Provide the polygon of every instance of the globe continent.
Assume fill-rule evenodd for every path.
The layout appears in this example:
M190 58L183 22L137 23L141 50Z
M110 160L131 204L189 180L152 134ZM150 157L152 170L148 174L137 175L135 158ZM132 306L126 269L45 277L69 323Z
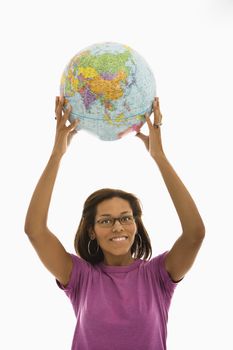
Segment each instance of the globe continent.
M70 61L66 67L62 75L60 89L60 93L65 97L66 105L70 103L72 107L72 112L69 119L71 122L78 118L80 121L76 130L83 129L97 136L102 140L109 141L116 140L126 135L132 131L138 132L141 127L145 122L145 113L151 113L153 101L156 94L156 86L154 76L145 59L134 50L127 46L117 43L107 42L92 45L76 54Z

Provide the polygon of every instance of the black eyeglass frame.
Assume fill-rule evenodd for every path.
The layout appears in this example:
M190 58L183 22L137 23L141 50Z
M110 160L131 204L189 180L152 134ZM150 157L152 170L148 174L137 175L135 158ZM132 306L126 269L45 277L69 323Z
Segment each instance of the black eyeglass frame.
M112 220L112 221L111 225L108 226L108 224L106 225L103 224L102 226L109 227L113 227L114 226L116 221L118 221L121 225L125 226L123 225L129 225L133 223L135 223L135 218L137 218L133 215L121 215L123 216L115 217L108 217L100 219L95 222L95 224L99 224L101 225L100 221L105 220L110 220L108 219ZM131 217L129 218L133 220L130 222L122 222L123 219L129 217Z

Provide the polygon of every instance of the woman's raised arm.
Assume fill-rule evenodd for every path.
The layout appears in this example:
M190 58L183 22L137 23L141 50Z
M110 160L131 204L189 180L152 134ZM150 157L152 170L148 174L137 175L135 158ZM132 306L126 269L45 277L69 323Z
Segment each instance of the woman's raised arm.
M63 113L64 98L58 98L57 96L55 109L57 122L55 142L53 149L48 162L37 184L32 196L26 216L24 230L42 262L45 266L55 277L58 281L64 285L68 283L72 268L72 259L69 253L68 254L59 240L47 227L47 219L52 193L62 157L66 151L73 135L76 133L75 128L78 124L77 120L66 127L66 125L71 109L69 109Z

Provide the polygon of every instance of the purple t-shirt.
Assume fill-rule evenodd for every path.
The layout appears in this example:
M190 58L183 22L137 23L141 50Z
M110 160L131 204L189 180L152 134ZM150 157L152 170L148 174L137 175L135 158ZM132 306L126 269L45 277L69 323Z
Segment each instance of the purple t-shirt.
M66 288L56 279L57 285L66 293L72 304L77 321L72 344L72 350L166 350L168 312L172 296L175 288L178 282L173 282L165 269L164 258L167 251L147 261L136 259L131 265L125 266L109 266L99 263L94 266L83 259L75 255L70 253L73 261L73 266L70 279Z

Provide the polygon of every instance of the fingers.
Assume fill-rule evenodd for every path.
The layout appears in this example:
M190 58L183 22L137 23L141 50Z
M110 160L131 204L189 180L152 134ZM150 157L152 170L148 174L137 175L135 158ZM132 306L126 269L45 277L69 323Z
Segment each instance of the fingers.
M70 114L72 110L72 107L69 103L67 108L65 111L64 110L64 105L66 101L65 100L64 96L59 96L61 97L56 96L55 103L55 109L56 117L57 121L61 127L64 127L65 126L68 132L73 135L74 134L78 132L75 129L80 122L80 120L79 119L75 119L70 125L66 126L66 123L69 118ZM62 113L63 110L65 112L64 113L63 112L63 116Z
M57 110L59 102L59 98L60 97L56 96L55 101L55 114L57 114ZM55 119L57 119L57 116L55 116Z
M59 98L60 97L56 96L55 101L55 114L58 106L59 100Z
M155 97L153 103L153 105L154 109L159 110L160 110L160 108L159 97Z
M154 119L154 124L156 125L161 123L162 119L162 115L160 111L159 97L155 97L153 103Z
M146 121L149 128L149 129L153 128L153 125L151 121L148 113L146 113L145 116Z
M67 108L64 113L64 124L68 119L72 110L72 106L69 104Z
M60 96L60 97L57 96L55 100L55 112L56 116L55 118L58 122L62 120L64 124L65 124L69 117L72 110L72 106L68 103L68 106L65 110L64 107L67 103L67 101L64 96Z
M76 119L66 128L70 131L76 133L76 130L75 130L77 126L80 122L80 120L78 119Z
M60 120L62 116L62 113L64 101L64 97L62 96L58 97L57 95L55 105L55 112L56 116L55 119Z

